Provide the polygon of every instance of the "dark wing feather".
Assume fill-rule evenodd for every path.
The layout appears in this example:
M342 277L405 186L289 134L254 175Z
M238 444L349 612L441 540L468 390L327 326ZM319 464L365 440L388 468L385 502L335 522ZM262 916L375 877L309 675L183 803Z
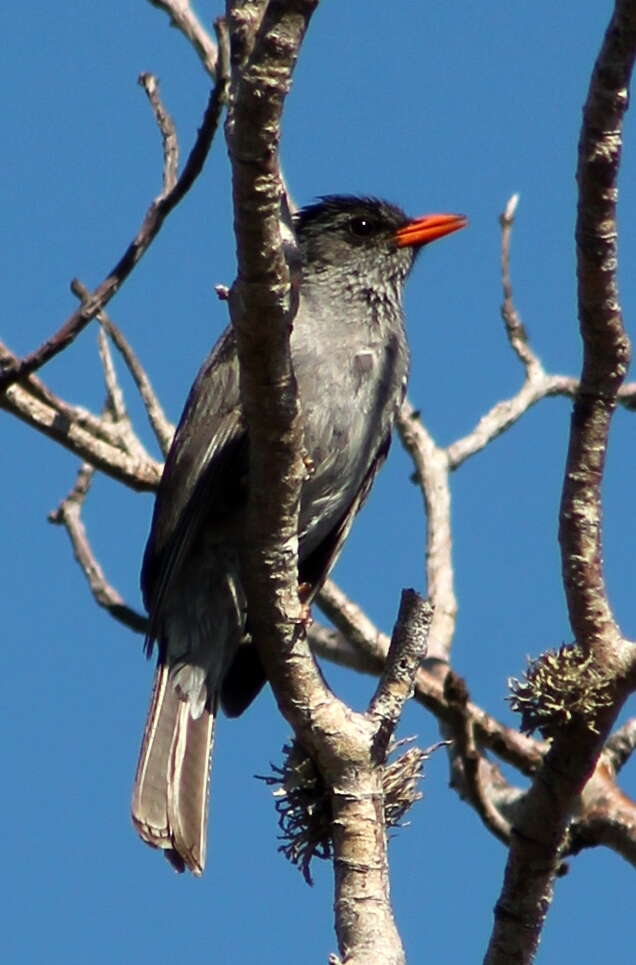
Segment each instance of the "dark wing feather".
M167 459L155 504L151 530L145 552L141 577L142 592L151 620L149 638L153 637L163 598L172 578L204 522L211 526L231 516L245 498L245 488L240 481L246 479L248 462L247 441L240 405L238 365L233 334L228 328L204 363L190 392Z
M388 432L371 463L354 498L338 522L309 556L300 559L299 570L299 582L307 587L302 597L308 604L312 601L333 568L342 550L356 515L362 507L370 492L377 474L387 458L391 441L391 433Z
M299 563L299 576L304 602L310 604L333 568L342 549L356 515L362 507L372 487L376 475L386 459L390 448L391 436L389 431L377 452L353 500L337 523L314 551ZM221 691L221 703L226 716L239 717L251 703L266 681L266 674L254 643L244 643L238 649L223 680Z

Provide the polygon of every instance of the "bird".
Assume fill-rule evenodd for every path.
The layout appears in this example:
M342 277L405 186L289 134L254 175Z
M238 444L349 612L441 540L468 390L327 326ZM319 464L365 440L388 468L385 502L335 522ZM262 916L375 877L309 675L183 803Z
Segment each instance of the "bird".
M151 700L134 783L132 810L133 825L145 843L162 850L175 869L201 875L205 868L211 752L218 706L231 718L244 712L267 679L250 634L250 616L242 585L241 550L249 489L249 436L241 406L236 338L230 325L203 364L189 394L163 469L142 566L141 587L149 621L145 649L149 656L156 644L158 655ZM467 225L464 215L436 214L410 219L401 208L373 197L326 194L293 215L298 273L298 306L290 338L290 352L298 389L308 472L301 489L298 529L298 580L308 605L328 576L389 449L393 424L405 394L409 365L402 301L403 287L418 253L428 244Z

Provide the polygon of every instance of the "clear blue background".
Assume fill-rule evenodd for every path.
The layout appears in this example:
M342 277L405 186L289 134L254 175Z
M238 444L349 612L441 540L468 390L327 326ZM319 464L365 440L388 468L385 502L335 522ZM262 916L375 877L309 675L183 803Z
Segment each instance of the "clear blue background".
M267 692L243 719L220 724L215 763L208 868L203 881L175 876L159 855L140 845L129 823L128 802L152 672L141 654L141 641L94 607L62 530L46 524L46 516L74 482L76 459L10 417L2 416L0 461L3 676L1 931L5 962L81 963L213 961L218 964L323 962L334 948L331 868L317 864L313 891L277 853L276 826L268 789L252 777L277 761L288 731ZM427 250L409 286L407 306L413 353L411 395L440 443L465 434L494 402L516 392L522 374L506 343L500 319L498 214L513 190L522 194L512 253L516 299L535 346L550 371L576 374L580 360L574 274L575 163L579 121L591 68L612 8L609 2L470 4L454 0L324 3L311 24L286 112L282 156L293 194L302 203L323 192L370 192L397 201L414 214L442 210L466 212L471 228ZM158 133L136 76L145 69L157 73L185 155L199 123L209 88L196 57L160 11L143 2L51 4L36 0L3 10L1 203L3 336L19 354L35 348L75 307L67 285L74 275L92 287L104 277L132 236L149 201L160 190L161 158ZM556 522L570 406L558 398L541 404L510 432L464 466L454 480L455 559L460 610L454 658L476 701L516 726L505 704L507 676L521 674L527 656L570 639L559 575ZM225 146L219 136L205 173L108 311L137 348L171 417L175 419L199 363L227 320L212 285L232 282L234 266ZM506 854L450 790L442 752L428 763L423 799L391 846L395 908L410 960L459 965L482 960ZM397 445L337 569L337 579L389 631L403 585L424 589L421 498L408 481L409 463ZM619 857L600 850L580 856L558 888L537 961L631 964L632 874ZM606 480L606 559L611 598L626 633L633 633L634 415L618 414L613 431ZM138 570L153 501L98 478L85 511L89 532L108 576L130 603L139 605ZM92 329L41 374L69 401L100 409L104 393ZM631 117L627 126L620 207L622 296L629 324L634 314L636 140ZM337 690L363 708L374 681L327 669ZM434 720L412 706L401 729L426 745L438 737ZM621 776L627 791L636 792L634 767ZM210 21L219 8L201 2L200 15ZM127 378L131 408L143 421Z

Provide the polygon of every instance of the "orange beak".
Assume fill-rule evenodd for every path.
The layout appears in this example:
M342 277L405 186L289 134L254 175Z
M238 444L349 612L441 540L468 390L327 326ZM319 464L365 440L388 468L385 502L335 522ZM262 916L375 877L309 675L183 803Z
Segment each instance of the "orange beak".
M415 246L421 246L465 227L469 221L464 215L446 214L431 214L413 220L397 231L395 236L398 247Z

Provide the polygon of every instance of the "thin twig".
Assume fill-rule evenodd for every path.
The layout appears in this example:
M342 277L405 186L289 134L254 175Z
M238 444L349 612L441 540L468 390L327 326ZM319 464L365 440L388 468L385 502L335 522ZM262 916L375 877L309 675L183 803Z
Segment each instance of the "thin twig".
M438 448L408 399L403 404L397 420L397 428L402 442L413 461L425 505L426 531L426 571L428 596L435 610L429 638L428 658L437 661L436 670L442 679L445 672L444 664L449 658L456 624L457 604L454 587L454 576L452 555L451 504L448 459L445 450Z
M491 795L489 781L495 772L489 767L478 747L475 735L475 721L469 710L469 699L468 690L463 679L453 672L449 672L445 680L444 693L452 713L451 729L453 736L451 754L456 755L461 763L461 770L463 779L462 787L455 787L470 803L479 815L487 828L504 844L509 845L511 831L510 824L497 808Z
M555 396L574 397L578 384L577 380L567 376L542 374L531 379L526 379L518 392L513 397L498 402L480 418L476 426L465 436L447 446L446 452L450 469L455 470L469 458L484 448L497 437L508 429L527 413L529 409L545 398Z
M94 471L91 465L84 463L80 468L73 488L57 508L49 514L49 522L64 526L68 533L76 560L85 576L94 599L103 608L116 620L137 633L145 633L147 629L147 618L126 605L122 598L106 579L102 570L94 555L81 517L82 507L90 487Z
M455 470L467 459L482 449L521 418L531 407L546 397L559 396L574 398L579 386L578 380L566 376L546 374L537 355L533 350L514 302L510 268L510 247L512 228L518 202L518 195L512 195L499 219L502 231L501 240L501 273L504 298L501 311L510 344L525 368L525 380L519 392L511 398L497 403L489 412L482 416L474 429L464 437L447 446L446 452L450 469ZM628 408L634 407L636 396L636 384L621 386L618 399Z
M174 435L175 427L167 418L157 396L147 375L120 329L102 312L99 317L102 325L122 357L138 390L146 411L149 422L153 430L163 455L167 455Z
M100 327L98 334L98 352L102 366L109 404L106 410L111 413L114 424L125 422L130 424L121 387L118 381L108 340L104 330Z
M217 61L217 49L211 38L201 23L187 0L148 0L151 4L165 11L171 19L171 24L179 30L193 46L209 76L214 80L216 75Z
M99 420L95 416L61 402L54 407L46 403L19 385L11 385L4 395L0 395L0 406L67 449L117 481L137 491L153 491L157 488L162 472L162 464L150 458L142 460L124 451L120 434L115 426L108 431L103 420Z
M353 670L357 672L378 677L382 671L389 642L388 637L381 635L386 643L381 653L379 648L368 649L353 643L351 639L339 630L326 627L313 619L308 629L308 638L312 651L315 655L339 666Z
M150 245L160 230L166 218L189 190L203 168L227 97L228 73L227 58L225 54L219 60L219 78L210 95L201 126L180 177L172 190L167 194L160 194L150 205L135 237L121 258L92 294L64 323L60 328L35 350L22 359L6 360L0 364L0 395L17 381L34 372L69 345L116 293ZM221 22L218 28L220 37L226 37L224 26ZM227 44L220 43L220 50L227 50Z
M498 402L480 418L476 426L465 436L450 444L445 450L448 459L449 469L456 470L469 458L482 450L492 441L510 428L518 421L536 404L546 398L561 397L573 399L578 391L579 380L571 376L542 374L538 379L526 380L517 394L509 399ZM636 406L636 383L630 382L621 387L616 398L627 410L634 410Z
M107 335L101 326L98 333L98 350L104 374L108 402L105 410L111 414L113 423L117 430L122 444L122 448L139 461L143 462L151 458L134 431L125 404L123 391L119 383Z
M159 87L157 79L153 74L145 72L139 76L138 81L145 90L154 114L162 138L163 156L163 189L162 194L166 197L176 186L179 158L179 147L174 122L164 106L159 95Z
M64 427L67 431L73 426L93 436L96 441L105 442L116 447L121 447L121 441L118 433L112 422L96 415L81 407L71 405L51 391L42 381L32 375L27 377L20 386L12 386L5 395L0 394L0 407L18 416L36 429L42 428L37 421L30 421L29 414L31 405L54 411L58 416L58 428ZM0 362L5 359L16 359L15 355L8 350L4 343L0 342ZM80 459L84 455L78 452Z
M156 437L163 455L167 455L174 433L174 426L166 417L163 409L148 377L132 348L119 328L112 321L106 312L102 310L98 316L99 323L107 333L123 359L138 390L146 411L148 419ZM80 299L89 297L88 289L77 280L73 281L72 290Z
M501 228L501 267L502 285L504 298L501 308L502 317L505 324L508 337L511 346L525 368L527 377L531 378L542 373L541 363L529 344L527 333L514 303L510 269L510 248L513 224L519 200L519 194L513 194L508 201L504 210L500 216L499 221Z

